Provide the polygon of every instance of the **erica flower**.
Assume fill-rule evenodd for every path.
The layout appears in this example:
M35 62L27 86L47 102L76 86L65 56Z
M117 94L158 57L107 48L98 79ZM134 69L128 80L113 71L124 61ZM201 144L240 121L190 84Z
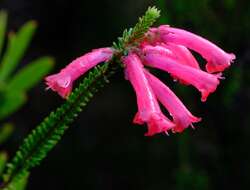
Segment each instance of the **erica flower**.
M80 76L96 65L101 62L107 61L111 58L113 54L113 50L110 48L100 48L98 49L92 50L92 52L86 54L78 58L71 62L68 66L63 69L57 74L51 75L45 78L45 79L49 89L50 88L55 91L61 96L65 98L69 95L72 89L73 82Z
M194 86L201 92L202 96L201 100L205 102L208 96L208 95L216 90L221 74L215 74L217 75L210 74L198 69L182 64L177 60L170 57L158 50L152 50L148 48L144 48L143 52L144 54L144 60L146 65L157 68L163 70L167 72L188 84L190 84Z
M194 116L190 113L184 105L174 93L163 83L162 82L147 71L145 71L148 80L150 85L152 88L157 98L164 106L170 113L174 120L175 126L172 130L174 132L181 132L186 128L191 125L192 127L192 123L199 122L201 119Z
M205 102L210 93L214 92L219 84L223 70L230 66L230 64L235 58L234 54L227 53L214 44L203 38L187 31L164 25L157 28L152 28L145 35L143 39L140 43L124 43L121 50L119 45L116 50L113 48L103 48L97 49L78 58L71 63L57 74L46 77L46 82L49 88L55 91L63 97L67 97L72 89L73 82L80 76L96 65L101 62L110 60L114 55L117 61L119 58L124 66L125 78L130 81L136 94L137 104L138 110L134 117L133 122L140 125L147 124L148 130L145 136L151 136L158 133L166 133L170 130L174 132L181 132L190 126L193 127L193 123L199 122L201 118L196 117L190 112L176 95L166 85L144 68L147 66L163 70L170 74L173 78L184 84L193 86L201 92L201 100ZM198 52L207 60L206 71L202 70L194 56L192 55L191 50ZM161 111L159 102L167 109L173 120L169 120ZM216 72L216 74L211 73Z
M208 72L218 72L222 71L228 67L230 66L231 62L235 59L235 55L231 53L227 53L217 46L211 42L201 37L190 32L184 30L171 27L167 25L163 25L158 28L154 28L150 31L148 35L156 41L158 41L166 43L172 43L182 45L195 51L202 55L202 57L206 59L207 63L206 68Z
M159 106L151 87L148 82L146 77L143 71L143 66L138 56L131 52L128 56L123 58L123 62L125 66L126 77L131 83L136 93L137 100L138 112L134 119L134 123L140 124L147 123L148 127L148 132L144 135L150 136L162 132L166 132L174 127L174 124L165 117L162 113Z

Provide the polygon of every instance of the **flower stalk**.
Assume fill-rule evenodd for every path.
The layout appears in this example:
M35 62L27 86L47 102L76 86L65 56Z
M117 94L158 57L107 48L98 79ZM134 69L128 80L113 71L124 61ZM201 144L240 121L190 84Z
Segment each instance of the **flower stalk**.
M160 15L158 10L154 7L149 7L145 14L139 21L133 29L125 30L122 37L118 38L118 42L113 44L113 48L115 49L114 55L112 59L101 66L96 66L93 71L89 72L80 85L68 97L64 104L49 114L49 116L45 118L43 122L34 129L31 132L24 140L12 160L8 163L3 176L2 177L3 181L0 185L0 190L9 190L15 188L15 183L26 176L32 168L40 164L41 162L59 141L68 128L69 124L73 122L78 115L87 104L96 92L102 88L105 84L109 82L109 78L121 68L119 64L114 64L121 56L127 53L130 46L135 43L135 39L142 40L144 34L157 19Z

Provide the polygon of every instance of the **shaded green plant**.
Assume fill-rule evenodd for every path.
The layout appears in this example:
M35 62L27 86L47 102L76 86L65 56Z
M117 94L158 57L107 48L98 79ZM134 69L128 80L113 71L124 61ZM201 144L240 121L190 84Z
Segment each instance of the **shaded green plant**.
M140 18L135 27L124 31L122 37L118 38L118 42L113 44L113 48L115 48L116 52L112 60L94 68L83 80L80 84L79 87L74 90L63 105L58 108L53 112L37 127L30 133L19 148L11 162L7 164L7 167L4 173L3 178L4 181L1 186L1 189L15 189L18 183L28 176L31 168L40 164L41 161L46 157L48 152L54 147L61 138L65 131L78 115L87 104L96 92L108 83L108 79L121 68L121 65L116 63L119 57L127 53L127 49L134 45L143 38L144 34L160 15L160 12L154 7L150 7L146 12L144 16Z
M54 61L52 57L46 56L38 58L20 69L16 69L24 56L27 49L37 28L37 25L35 21L30 21L24 24L16 33L12 32L8 33L8 40L5 39L6 34L7 22L7 13L3 9L0 13L0 54L1 58L0 63L0 121L2 121L0 128L0 145L6 142L12 134L14 130L14 127L12 123L4 123L4 120L23 106L27 100L27 91L37 84L53 67ZM27 181L28 175L23 175L22 179L17 182L13 182L16 190L21 190L25 188ZM6 152L2 151L0 153L0 175L3 171L8 157Z
M7 22L7 13L4 11L0 11L0 54L2 58L0 65L0 120L5 118L19 109L27 100L27 91L41 80L52 68L54 60L50 57L41 57L31 62L21 69L14 73L17 68L18 64L22 59L30 43L37 26L36 21L30 21L24 24L16 33L12 32L9 33L5 52L2 51L4 46L5 38L5 34Z

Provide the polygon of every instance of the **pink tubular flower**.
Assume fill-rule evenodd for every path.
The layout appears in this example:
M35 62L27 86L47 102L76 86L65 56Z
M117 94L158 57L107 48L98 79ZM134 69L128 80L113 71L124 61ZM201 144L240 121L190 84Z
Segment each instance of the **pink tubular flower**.
M145 49L143 50L144 54L144 60L146 65L160 69L165 71L185 82L194 86L201 92L202 96L201 100L205 102L208 96L208 95L216 90L217 86L219 83L219 79L221 75L220 73L215 75L204 72L204 71L192 68L192 67L181 64L176 60L169 57L160 52Z
M198 122L202 119L196 117L191 114L179 99L169 88L158 79L147 71L145 71L148 80L157 98L165 107L170 113L174 120L175 126L172 130L174 132L181 132L189 126L191 125L192 127L192 123Z
M187 65L194 68L199 69L200 69L198 62L196 60L189 50L185 47L181 45L177 45L170 43L166 44L162 43L154 46L147 44L142 46L142 49L145 51L150 51L165 55L173 59L175 59L180 63L184 65Z
M183 46L172 44L165 44L161 43L161 44L154 46L148 45L144 45L143 48L142 48L144 52L153 52L161 54L173 59L177 61L181 64L190 66L191 67L198 69L200 69L198 63L189 50ZM179 82L183 84L187 85L189 84L180 79L179 80ZM179 78L173 74L170 75L176 80Z
M156 28L152 28L142 36L137 39L132 38L132 41L129 37L124 40L119 39L119 43L115 43L112 49L108 47L96 49L74 60L57 74L51 75L45 78L47 86L64 98L67 98L72 89L73 83L77 78L99 63L105 61L122 62L124 70L125 78L131 83L136 95L138 110L134 117L133 122L140 125L147 124L147 131L144 136L151 136L160 133L166 133L170 130L175 133L179 133L195 123L201 121L201 118L195 116L190 112L176 95L166 85L144 68L144 66L148 66L166 71L175 79L177 79L180 83L193 86L201 92L201 101L205 102L210 93L214 92L222 79L221 74L232 63L236 55L227 53L209 41L197 35L181 29L171 27L167 25L163 25ZM197 52L207 61L206 67L206 71L202 70L199 64L191 52L193 50ZM162 112L159 103L163 105L169 113L173 121L169 120ZM113 55L115 59L112 59Z
M126 77L131 83L136 93L138 109L138 111L134 119L134 123L140 124L147 123L148 127L148 132L144 135L151 136L158 133L166 132L174 127L174 124L164 116L160 109L159 105L151 88L147 80L143 70L143 66L138 56L131 52L128 56L123 58L123 62L125 66Z
M179 61L179 63L190 66L191 67L198 69L200 69L199 65L195 58L192 54L185 46L173 44L174 43L169 43L165 45L163 45L167 48L172 51L175 56L176 56Z
M73 83L78 77L82 75L90 69L98 64L98 63L110 60L113 54L113 50L110 48L100 48L98 49L92 50L92 52L86 54L76 59L63 69L57 74L51 75L45 78L45 79L49 89L50 88L64 98L66 98L70 93L71 92Z
M158 28L158 30L155 29L151 30L149 35L155 36L155 40L159 40L165 43L172 43L182 45L195 51L201 54L203 58L207 59L207 63L206 67L207 71L211 73L214 72L218 72L223 71L228 67L230 66L231 62L235 59L235 55L231 53L227 53L217 46L211 42L199 36L187 31L180 29L171 27L167 25L163 25Z

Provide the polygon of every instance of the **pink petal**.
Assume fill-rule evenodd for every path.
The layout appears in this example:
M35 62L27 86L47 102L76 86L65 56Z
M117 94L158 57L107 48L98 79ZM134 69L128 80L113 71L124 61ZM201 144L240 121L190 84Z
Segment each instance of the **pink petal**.
M70 76L63 73L58 73L60 74L56 74L48 76L45 78L46 82L46 85L48 86L48 90L50 87L52 90L57 92L61 97L66 98L70 93L72 89L72 80Z
M92 52L86 54L76 59L63 69L57 74L51 75L45 78L45 79L49 89L50 88L64 98L66 98L70 93L72 89L73 82L80 76L96 65L101 62L107 61L111 58L113 54L113 50L110 48L100 48L98 49L92 50Z
M151 88L149 84L143 71L143 66L140 59L139 58L136 54L132 53L129 54L129 55L123 58L123 62L125 66L125 70L127 79L130 81L136 93L138 109L138 111L134 119L134 123L140 124L147 123L148 125L148 132L144 135L150 136L161 132L165 132L170 129L175 125L165 117L162 113L160 109L159 105Z
M174 52L165 45L161 44L158 44L154 46L150 45L146 44L148 45L144 45L142 48L143 52L156 52L156 53L168 56L171 58L175 59L179 59L178 58L175 53L176 52Z
M209 94L215 91L219 82L220 74L215 75L207 73L201 70L195 69L189 66L184 65L179 63L178 61L171 58L170 57L154 51L150 51L144 50L144 55L145 64L149 66L157 68L165 71L185 82L194 86L201 92L202 96L201 100L205 102Z
M154 113L149 120L145 121L146 122L148 127L148 132L144 135L147 136L152 136L156 134L164 132L164 133L168 134L168 132L167 131L171 129L173 130L175 125L175 124L172 123L164 114L160 113ZM142 125L144 122L139 115L139 112L137 112L133 120L133 123Z
M113 54L113 50L110 48L98 48L100 49L95 49L88 53L78 58L73 61L64 69L62 70L65 70L72 76L73 80L77 79L78 77L82 75L90 69L97 65L98 63L102 62L107 61L111 58Z
M179 45L171 44L164 44L162 43L155 46L148 45L144 45L143 50L143 51L148 52L148 51L153 52L159 53L167 56L178 61L178 63L190 66L194 68L200 69L198 64L196 60L188 49L183 46ZM187 85L189 84L184 81L179 79L179 82L185 85ZM172 77L175 79L173 80L178 80L178 77L177 77L172 74Z
M171 43L167 43L169 44L163 45L167 48L171 50L174 55L178 58L179 62L185 65L198 69L200 69L199 65L197 61L190 51L184 46L180 45L178 45Z
M208 72L219 72L224 70L228 67L229 67L231 63L235 59L235 55L231 53L227 53L217 46L211 42L197 35L187 31L180 29L162 25L158 29L159 34L160 32L161 40L165 43L169 43L169 42L185 46L201 54L203 58L207 59L207 63L206 68Z
M179 99L167 86L154 76L147 71L145 71L148 80L157 98L165 107L170 113L174 120L174 122L176 126L172 129L174 133L175 132L181 132L189 126L191 125L192 127L192 123L199 122L201 119L194 116L190 113L184 105Z

